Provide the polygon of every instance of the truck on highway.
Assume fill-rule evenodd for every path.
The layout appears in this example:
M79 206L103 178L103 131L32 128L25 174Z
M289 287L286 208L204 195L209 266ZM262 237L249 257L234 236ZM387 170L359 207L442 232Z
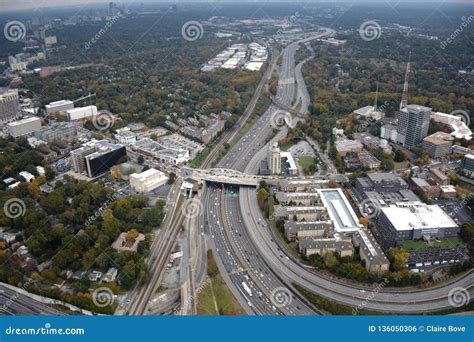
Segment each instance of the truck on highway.
M250 297L252 297L252 292L248 285L244 282L242 282L242 286L245 291L247 292Z

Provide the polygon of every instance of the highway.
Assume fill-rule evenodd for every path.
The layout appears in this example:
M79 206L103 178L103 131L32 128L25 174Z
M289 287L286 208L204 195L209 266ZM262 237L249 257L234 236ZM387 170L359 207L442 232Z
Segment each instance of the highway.
M279 270L270 268L260 255L259 251L252 241L239 208L239 188L228 188L210 184L204 195L205 199L206 218L204 223L211 238L211 246L214 252L219 268L231 290L248 313L260 315L310 315L319 314L319 311L306 302L287 282L282 281ZM263 148L273 135L273 128L276 124L275 115L279 110L273 103L241 140L236 143L230 151L221 161L218 166L222 168L243 171L254 156L265 152ZM282 54L282 61L279 70L279 82L275 99L283 104L290 105L295 92L294 55L300 42L288 44ZM305 42L331 33L328 29L325 33L314 35L301 41ZM283 126L276 138L283 137L287 129Z
M249 118L252 114L265 86L271 78L272 75L279 57L278 51L272 47L269 49L270 60L264 75L257 86L256 90L245 110L241 117L238 120L234 127L227 131L206 157L202 164L202 168L208 168L212 166L225 144L231 142L240 130L240 128L244 126Z
M64 315L68 312L67 310L61 311L54 307L36 300L28 296L0 284L0 315Z
M243 223L243 219L238 208L238 197L234 197L234 190L210 184L206 192L206 213L205 224L209 231L214 249L219 256L220 270L225 269L224 273L231 282L231 289L249 313L263 315L308 315L316 313L291 291L265 263L251 242ZM276 301L271 295L281 290L283 296L287 296L282 303ZM251 291L245 291L244 282Z
M256 201L256 192L254 188L243 186L233 191L239 199L239 203L235 203L235 197L224 196L224 202L220 207L221 215L225 216L228 212L233 218L224 229L229 229L236 234L227 235L229 239L226 244L220 242L217 246L225 247L224 252L216 247L221 259L225 253L227 257L236 259L239 248L232 245L246 246L245 251L256 252L250 247L255 247L258 258L250 259L249 273L261 264L278 273L279 281L287 284L291 282L296 283L320 295L348 305L358 306L364 303L364 308L379 311L406 313L424 312L452 308L448 300L448 292L455 287L462 287L467 289L472 296L474 292L474 272L469 273L453 282L446 285L424 290L414 290L408 291L388 289L384 289L375 293L368 287L349 285L334 278L330 278L314 272L287 255L275 241L261 214ZM272 115L278 109L272 104L256 124L251 129L231 150L222 160L219 166L228 169L233 169L248 174L256 174L260 160L265 156L267 142L272 135ZM293 56L298 43L291 43L283 52L282 65L280 69L280 80L276 97L277 101L289 106L294 95L294 65ZM238 287L241 279L230 279L234 287ZM264 286L272 286L270 278ZM330 171L336 172L328 162ZM219 190L225 193L229 187ZM300 96L305 96L304 92L299 91ZM259 286L256 281L252 286ZM213 213L218 208L214 206ZM257 311L256 314L266 314ZM368 301L368 292L371 297Z

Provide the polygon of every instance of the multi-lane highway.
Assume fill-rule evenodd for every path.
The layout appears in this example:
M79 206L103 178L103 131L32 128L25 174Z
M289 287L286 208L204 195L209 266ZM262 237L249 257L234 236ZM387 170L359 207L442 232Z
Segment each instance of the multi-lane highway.
M212 245L221 272L233 292L249 313L264 315L269 314L301 315L318 314L319 312L305 301L289 284L281 279L278 269L270 268L252 241L239 206L239 188L228 188L210 185L205 194L205 205L206 216L205 225L208 227ZM273 127L278 124L278 118L274 118L278 108L272 104L249 131L230 151L219 163L219 167L240 171L244 171L248 164L256 154L260 155L265 152L262 149L273 134ZM332 33L328 30L323 33L310 35L302 41L289 44L282 52L281 64L279 68L279 81L275 98L279 102L290 106L295 93L295 67L294 56L299 44ZM286 131L285 126L277 136L282 138Z
M451 283L429 289L413 291L400 291L385 289L373 292L366 288L351 285L313 272L283 251L272 236L257 206L255 188L243 187L233 189L234 196L223 195L229 191L228 187L212 191L221 192L222 204L211 208L206 204L206 210L222 220L228 215L232 216L225 225L217 226L210 224L210 232L215 243L215 250L225 266L232 259L237 268L247 267L248 278L253 281L250 286L256 286L263 296L267 295L262 289L280 284L296 283L327 298L349 305L358 306L364 303L364 309L405 313L431 311L451 308L447 295L452 288L459 287L467 289L472 296L474 292L474 272L471 272ZM278 109L272 104L250 131L239 141L223 159L218 166L243 172L247 174L256 174L260 160L264 158L266 143L272 135L272 117ZM294 94L295 72L293 55L300 41L287 46L283 53L279 84L275 100L290 107ZM258 273L254 270L264 264L265 269L270 269L278 274L277 280L269 279L263 284L255 279ZM226 267L224 272L231 273L228 282L232 288L239 288L242 279L236 278L232 272ZM245 246L244 253L249 252L256 258L249 258L247 263L240 261L239 256L242 252L239 246ZM226 241L216 240L219 229L223 231L221 236L228 237ZM249 302L249 297L238 296L242 303ZM301 87L302 77L296 77L297 85ZM293 298L298 298L298 294L290 288ZM306 95L300 88L298 94L300 98ZM367 301L368 292L372 297ZM216 196L212 199L218 204ZM258 315L263 312L254 310ZM256 305L262 304L255 300ZM303 105L309 103L304 100ZM251 299L250 304L255 305ZM220 209L220 214L215 211Z
M0 315L62 315L66 314L67 310L61 311L50 305L41 302L34 299L27 295L21 293L6 286L0 285Z

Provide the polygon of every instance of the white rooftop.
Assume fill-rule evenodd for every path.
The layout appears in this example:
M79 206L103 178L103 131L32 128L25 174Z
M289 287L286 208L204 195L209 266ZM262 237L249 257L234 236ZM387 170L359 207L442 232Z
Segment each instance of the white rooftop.
M444 212L442 208L437 205L429 205L419 202L405 202L403 203L398 203L385 207L381 207L380 209L390 221L397 231L420 229L427 229L446 228L457 227L457 224Z

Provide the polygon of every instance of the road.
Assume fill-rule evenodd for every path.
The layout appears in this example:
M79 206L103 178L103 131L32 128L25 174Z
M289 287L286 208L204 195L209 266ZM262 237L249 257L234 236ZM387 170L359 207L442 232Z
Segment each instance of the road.
M241 117L238 120L235 126L226 132L206 157L201 166L203 168L208 168L212 166L219 154L223 149L225 144L231 142L239 132L240 128L244 126L249 118L252 114L265 86L271 78L272 75L279 57L278 51L271 46L270 53L270 60L267 68L257 87L255 92Z
M205 194L205 204L206 218L205 225L209 230L211 245L221 273L232 291L248 313L260 315L312 315L320 313L306 301L287 283L280 278L279 270L270 268L260 255L259 251L252 242L239 206L239 188L225 187L210 185ZM276 122L275 115L279 109L272 103L253 127L240 140L221 161L218 166L222 168L244 171L251 159L257 154L261 155L266 152L262 149L273 136L273 128ZM295 74L294 55L300 42L293 42L283 50L281 65L279 69L279 82L275 99L286 105L291 105L295 90ZM303 42L320 37L332 31L328 30L324 34L314 35L301 41ZM286 133L285 126L276 137L283 137Z
M68 310L61 311L50 305L43 303L32 298L0 284L0 315L65 315Z
M226 196L225 203L220 207L221 215L225 216L227 211L233 218L229 224L231 232L235 231L236 235L230 235L234 240L229 239L226 246L223 242L219 243L225 249L219 253L220 258L225 253L236 259L239 249L231 245L246 246L246 250L255 253L250 247L255 246L258 258L254 260L250 258L250 271L262 264L277 272L281 283L294 282L316 293L339 302L357 307L363 303L364 308L381 311L390 311L404 313L423 312L451 308L448 298L448 292L455 287L462 287L467 289L472 296L474 292L474 273L472 272L448 285L419 291L397 291L384 289L376 293L369 292L371 299L367 301L369 289L340 283L336 279L330 278L314 273L284 253L280 246L275 242L257 206L255 189L243 186L233 191L240 199L240 203L236 205L231 196ZM234 147L222 161L219 166L243 172L247 174L255 174L258 168L259 162L265 154L265 146L272 134L271 115L277 110L272 104L258 122ZM293 43L288 46L283 53L282 65L280 69L280 80L276 100L290 106L294 90L294 71L292 55L297 43ZM240 279L231 279L233 286L238 288ZM337 172L331 163L326 161L330 172ZM225 192L227 188L223 188L219 191ZM256 281L252 286L259 285Z

